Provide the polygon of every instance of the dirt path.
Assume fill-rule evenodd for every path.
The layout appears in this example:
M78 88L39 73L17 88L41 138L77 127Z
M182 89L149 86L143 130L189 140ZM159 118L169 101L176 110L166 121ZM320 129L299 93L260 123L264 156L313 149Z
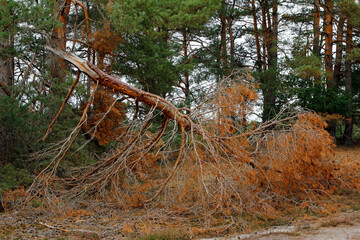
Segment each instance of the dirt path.
M360 240L360 224L359 223L352 225L348 225L342 224L335 227L324 227L316 229L301 230L295 231L291 233L275 234L271 234L266 236L258 237L252 237L247 239L266 240ZM232 238L235 239L243 239L241 238Z
M202 239L203 240L238 240L242 239L253 240L360 240L360 211L353 211L355 212L341 213L325 218L320 219L316 221L304 222L299 222L297 226L286 226L274 227L267 230L246 234L237 235L237 236Z
M271 234L266 236L258 237L252 237L248 239L267 240L324 240L360 240L360 223L353 225L348 225L342 224L335 227L324 227L316 229L298 230L291 233L275 234ZM241 239L240 237L236 239Z

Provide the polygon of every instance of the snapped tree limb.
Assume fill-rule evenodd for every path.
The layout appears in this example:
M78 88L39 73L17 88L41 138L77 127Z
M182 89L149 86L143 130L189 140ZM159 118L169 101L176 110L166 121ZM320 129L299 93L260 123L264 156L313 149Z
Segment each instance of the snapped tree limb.
M123 82L117 78L109 75L102 71L92 64L87 61L80 58L74 54L46 46L45 48L54 53L60 57L66 60L75 66L82 72L89 76L93 80L106 87L114 91L130 97L136 100L144 103L159 110L168 117L172 119L178 123L181 127L190 128L192 123L188 116L180 112L178 108L168 101L161 97L141 90L134 87Z

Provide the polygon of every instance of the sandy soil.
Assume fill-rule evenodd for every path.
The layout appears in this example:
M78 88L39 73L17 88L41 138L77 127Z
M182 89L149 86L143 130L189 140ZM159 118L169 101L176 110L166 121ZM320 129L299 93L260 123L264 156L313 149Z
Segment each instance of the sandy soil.
M257 240L360 240L360 211L353 211L355 212L339 213L328 217L310 221L300 222L293 226L285 226L273 227L269 229L257 232L232 236L203 239L204 240L236 240L240 239Z
M271 234L266 236L258 237L252 237L247 239L268 240L325 240L360 240L360 222L352 225L343 224L333 227L323 227L315 229L302 230L294 231L293 233L275 234ZM236 239L242 239L240 238L233 238Z
M267 236L259 237L253 237L248 239L269 240L296 240L294 239L301 240L360 240L360 221L350 223L340 224L336 226L314 228L297 230L291 233L281 234L271 234Z

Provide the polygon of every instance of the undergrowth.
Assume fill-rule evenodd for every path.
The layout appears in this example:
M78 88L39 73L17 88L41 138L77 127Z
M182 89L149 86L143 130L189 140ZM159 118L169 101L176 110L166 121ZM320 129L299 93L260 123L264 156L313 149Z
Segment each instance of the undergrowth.
M190 111L191 129L179 128L175 121L163 117L152 107L140 122L135 111L132 122L129 117L121 126L110 124L111 129L116 128L120 136L103 139L104 145L112 139L114 148L102 156L100 160L89 166L84 166L65 173L64 176L56 176L57 168L66 151L58 153L38 176L26 194L28 200L38 196L47 196L43 199L51 199L50 204L70 199L74 202L86 201L121 210L130 211L145 209L156 209L158 220L172 215L190 222L193 234L218 233L241 231L258 226L280 225L292 221L294 215L302 215L330 211L335 206L325 201L341 190L358 192L360 186L359 165L356 161L337 161L333 159L334 147L333 140L325 129L326 124L320 116L314 113L284 107L282 111L271 121L263 123L254 123L247 120L257 99L255 85L235 77L220 83L204 97L203 102L196 108ZM110 111L115 104L108 104L103 116L94 118L85 127L96 139L102 136L96 128L108 113L125 118L121 104L118 110ZM62 149L67 149L72 143L73 139L70 135L64 142ZM74 131L78 131L85 122L81 120ZM102 133L106 133L105 125L101 125Z
M0 169L0 195L2 195L5 191L18 188L19 186L23 186L27 187L32 183L33 179L32 175L27 171L24 169L16 169L15 165L9 164L8 164L1 168Z

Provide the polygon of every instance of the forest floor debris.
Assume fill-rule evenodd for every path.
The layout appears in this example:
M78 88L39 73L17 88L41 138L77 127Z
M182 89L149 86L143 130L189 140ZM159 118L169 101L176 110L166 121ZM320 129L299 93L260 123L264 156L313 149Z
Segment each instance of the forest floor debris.
M41 213L37 211L29 212L14 211L0 214L0 238L5 239L109 239L164 239L164 233L171 234L172 239L202 239L200 237L189 234L183 233L179 229L163 230L157 230L157 232L148 235L149 237L137 238L136 231L140 236L141 224L135 225L130 221L124 224L126 220L120 221L114 220L106 216L70 216L65 218L50 214ZM222 235L212 238L206 238L206 240L259 239L263 240L308 239L326 240L331 239L336 240L349 239L353 240L360 239L360 211L353 211L349 212L332 214L326 217L320 217L314 216L298 219L290 226L281 226L250 232L246 234L230 234ZM157 233L159 237L154 237Z
M205 218L191 219L185 214L176 213L164 215L156 209L133 209L125 210L88 208L85 203L77 208L68 204L62 209L46 209L39 206L33 206L26 209L7 211L0 214L0 239L7 239L137 239L141 236L146 236L141 239L197 239L215 237L210 239L261 239L265 240L278 239L360 239L360 195L352 191L331 196L331 204L324 204L324 208L314 212L307 206L294 210L292 216L286 215L273 219L264 219L260 216L256 217L250 216L245 217L244 229L240 229L238 223L224 222L217 228L198 228L199 222ZM337 147L335 153L335 158L340 161L346 159L359 160L360 148L356 147ZM282 226L286 231L279 233L274 226ZM244 235L239 235L242 231Z

